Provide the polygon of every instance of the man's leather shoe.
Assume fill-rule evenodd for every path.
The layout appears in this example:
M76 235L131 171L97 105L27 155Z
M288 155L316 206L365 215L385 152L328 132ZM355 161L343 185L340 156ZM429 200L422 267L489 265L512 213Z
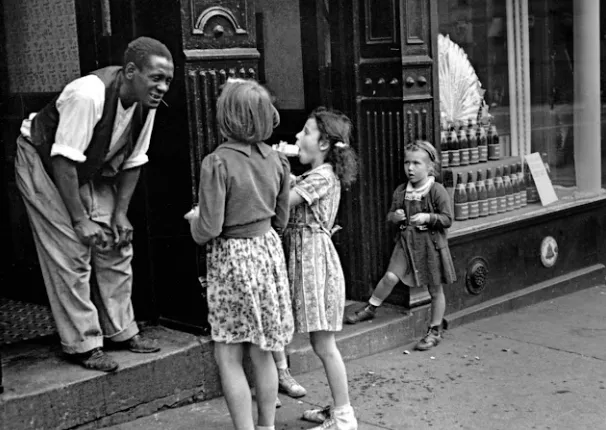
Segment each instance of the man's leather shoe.
M130 339L126 341L127 347L131 352L140 353L154 353L160 351L161 348L158 346L155 340L148 339L143 337L139 334L137 334Z
M157 345L155 340L146 339L139 334L137 334L129 339L125 341L121 342L116 342L115 344L118 349L127 349L132 352L137 353L154 353L160 351L161 348Z
M119 364L115 361L100 348L96 348L84 353L72 354L68 354L69 360L79 364L88 369L106 372L112 372L118 369Z

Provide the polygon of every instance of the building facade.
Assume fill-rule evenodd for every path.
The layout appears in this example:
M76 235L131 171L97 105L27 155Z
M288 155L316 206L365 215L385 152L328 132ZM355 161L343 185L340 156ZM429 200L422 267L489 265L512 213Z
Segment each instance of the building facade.
M2 0L2 207L2 243L7 244L9 257L1 263L1 297L25 303L45 304L46 298L27 219L14 183L13 164L16 137L21 119L45 105L69 80L106 65L119 63L127 42L140 34L155 37L167 44L175 59L175 80L158 113L147 166L132 203L130 215L135 228L135 306L138 317L195 332L206 331L206 304L201 281L205 274L204 250L194 245L182 215L197 201L198 171L202 158L221 143L214 117L219 86L231 75L259 79L275 96L282 120L270 143L285 140L292 143L311 109L323 104L342 110L354 120L354 146L360 156L360 175L356 186L344 193L338 223L344 227L334 238L346 273L348 298L366 300L385 269L391 252L393 232L384 221L394 188L404 181L403 147L416 139L430 140L444 154L440 177L454 197L458 177L477 181L478 171L504 177L504 167L523 165L528 154L540 154L558 200L545 206L539 200L522 207L515 202L496 214L456 221L450 232L450 243L459 281L446 289L449 313L540 290L562 293L577 285L604 279L606 259L606 146L602 142L601 48L604 40L599 0L489 0L481 3L468 0L135 0L128 2L117 0ZM405 288L397 288L389 301L411 308L428 302L426 291L411 297ZM490 145L484 162L478 140L483 133ZM305 168L292 161L295 172ZM447 157L457 153L459 160Z

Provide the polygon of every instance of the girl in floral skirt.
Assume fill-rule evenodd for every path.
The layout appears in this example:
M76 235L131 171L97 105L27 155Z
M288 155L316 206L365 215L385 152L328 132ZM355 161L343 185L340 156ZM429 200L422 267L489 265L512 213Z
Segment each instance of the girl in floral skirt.
M357 430L357 422L349 399L346 369L335 340L335 332L341 331L345 300L345 281L339 258L331 239L339 206L342 185L349 186L355 179L357 168L356 155L349 145L351 121L340 112L318 108L310 115L302 131L296 135L299 149L299 159L302 164L310 165L311 169L297 178L290 192L291 215L284 238L288 259L288 271L292 294L296 332L310 333L310 341L315 352L323 363L334 402L333 407L306 411L303 418L323 424L315 429Z
M293 337L293 323L291 302L283 248L279 235L288 223L290 172L288 160L262 141L271 136L273 129L279 122L279 116L266 89L256 82L238 79L226 82L217 103L217 119L220 131L226 141L203 160L200 173L199 207L185 217L190 220L192 237L200 245L207 244L207 296L212 339L215 343L215 358L219 368L222 387L234 426L238 430L254 430L251 395L242 362L244 349L248 349L253 366L258 408L258 429L274 429L275 408L278 386L278 377L271 351L282 351Z

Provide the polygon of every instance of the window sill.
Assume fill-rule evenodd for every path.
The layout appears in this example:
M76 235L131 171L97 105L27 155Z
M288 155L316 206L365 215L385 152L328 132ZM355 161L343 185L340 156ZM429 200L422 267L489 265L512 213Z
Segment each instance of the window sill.
M580 192L574 187L563 187L555 185L554 187L559 200L543 207L540 203L533 203L514 211L499 214L488 217L462 221L455 221L449 231L449 237L450 239L496 228L531 219L548 214L552 214L580 206L601 201L606 201L606 190L602 189L597 193L584 193Z

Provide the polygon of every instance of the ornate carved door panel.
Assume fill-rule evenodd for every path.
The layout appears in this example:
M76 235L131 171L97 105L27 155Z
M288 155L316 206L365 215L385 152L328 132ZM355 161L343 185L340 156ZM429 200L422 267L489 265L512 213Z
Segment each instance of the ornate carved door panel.
M360 157L360 180L356 188L357 212L354 229L360 233L357 249L352 250L350 273L350 295L354 298L366 298L386 269L393 246L394 231L386 224L385 217L390 205L393 190L406 179L403 166L405 144L418 139L427 139L433 142L438 131L434 124L436 119L434 98L438 98L433 55L436 49L436 33L433 27L437 20L435 3L422 0L387 0L380 2L369 0L359 0L354 3L354 55L357 145ZM390 298L398 303L402 301L397 292Z

